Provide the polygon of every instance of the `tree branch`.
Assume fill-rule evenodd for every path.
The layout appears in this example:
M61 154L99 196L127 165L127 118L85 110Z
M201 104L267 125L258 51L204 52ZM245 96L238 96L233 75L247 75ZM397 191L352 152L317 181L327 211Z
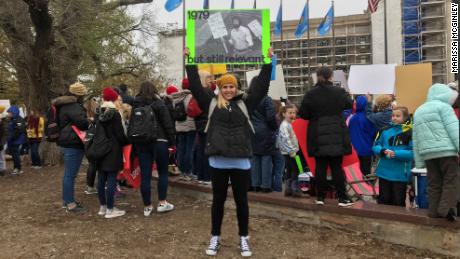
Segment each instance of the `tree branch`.
M110 9L114 9L120 7L133 5L140 4L151 3L154 1L152 0L115 0L117 1L112 1L104 5Z

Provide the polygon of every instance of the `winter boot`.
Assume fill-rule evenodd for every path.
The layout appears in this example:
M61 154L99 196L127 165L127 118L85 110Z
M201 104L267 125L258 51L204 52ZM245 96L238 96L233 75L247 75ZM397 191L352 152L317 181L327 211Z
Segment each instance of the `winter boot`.
M302 196L302 192L299 187L298 185L298 181L296 179L295 181L291 181L291 185L292 195L294 197L300 197Z

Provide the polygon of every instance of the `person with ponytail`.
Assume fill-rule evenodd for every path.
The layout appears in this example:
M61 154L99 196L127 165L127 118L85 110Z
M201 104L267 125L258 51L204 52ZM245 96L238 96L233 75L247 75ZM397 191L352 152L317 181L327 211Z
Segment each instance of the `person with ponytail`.
M209 157L210 172L213 192L213 199L211 212L212 220L212 227L210 244L206 250L206 255L216 255L220 246L221 227L224 214L224 205L230 178L237 210L241 255L246 258L252 255L248 241L248 234L249 212L247 194L250 179L252 150L251 138L254 132L249 116L257 107L263 98L267 95L270 83L272 67L271 63L263 65L260 74L252 80L248 91L245 95L237 90L237 78L230 74L225 74L217 80L219 91L217 95L204 90L196 65L186 65L186 71L189 79L191 92L201 108L208 117L208 122L205 130L207 134L205 154ZM273 53L270 48L267 55L271 57ZM184 53L188 56L188 49Z

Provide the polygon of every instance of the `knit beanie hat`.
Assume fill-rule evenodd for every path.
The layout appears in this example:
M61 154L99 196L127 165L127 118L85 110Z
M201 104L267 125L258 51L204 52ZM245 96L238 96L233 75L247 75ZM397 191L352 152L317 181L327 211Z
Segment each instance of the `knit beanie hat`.
M231 74L226 74L222 76L217 80L217 84L219 88L220 88L225 85L230 84L235 86L236 88L238 85L238 84L237 80L235 76Z
M69 86L69 92L77 96L85 96L87 94L87 90L86 86L79 82L77 82Z
M105 87L102 92L103 100L109 102L113 102L117 100L119 95L118 94L112 87Z
M0 106L0 114L4 112L6 108L5 106L1 105Z
M188 78L184 78L182 81L182 86L181 84L182 88L183 89L189 89L189 82Z
M166 90L166 94L169 95L173 94L174 93L178 92L178 90L175 86L171 85L167 87Z

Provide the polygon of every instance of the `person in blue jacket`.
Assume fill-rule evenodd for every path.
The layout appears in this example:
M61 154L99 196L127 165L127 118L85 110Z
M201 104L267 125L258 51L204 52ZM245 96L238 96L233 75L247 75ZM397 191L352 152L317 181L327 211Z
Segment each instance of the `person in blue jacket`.
M374 145L373 150L374 154L380 156L380 160L376 170L376 175L379 179L379 192L378 203L383 204L401 206L405 206L406 188L411 176L411 172L413 156L412 131L408 109L405 107L397 107L393 109L392 118L392 126L383 129L379 133Z
M14 169L12 174L22 174L21 165L21 159L19 149L20 151L20 146L26 143L26 128L24 119L20 116L20 112L18 106L11 106L7 111L10 120L8 124L7 133L8 131L7 138L7 143L8 149L13 159Z
M377 130L381 130L386 127L391 126L392 118L392 105L393 99L391 95L379 95L375 100L375 111L373 110L372 103L372 96L368 94L367 99L368 102L366 106L366 117L376 126Z
M348 127L349 125L350 136L352 144L358 155L360 163L360 167L362 174L368 176L371 172L372 158L373 154L372 149L373 143L377 130L373 123L366 117L366 112L367 100L365 96L358 96L356 100L356 113L350 118Z

